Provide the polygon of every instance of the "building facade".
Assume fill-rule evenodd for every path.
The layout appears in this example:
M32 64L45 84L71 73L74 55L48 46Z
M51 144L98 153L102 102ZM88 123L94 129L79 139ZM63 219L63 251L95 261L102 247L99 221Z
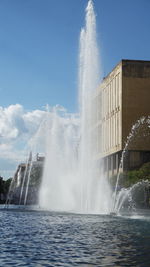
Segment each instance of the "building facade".
M96 145L97 149L96 154L97 159L103 158L105 168L108 172L109 176L117 173L122 153L128 139L128 146L126 146L126 159L123 168L126 169L133 169L140 166L145 162L150 161L150 143L149 128L147 123L150 112L150 61L130 60L122 60L103 80L100 86L97 90L94 99L94 105L96 108L96 132L97 134L95 139L97 143Z

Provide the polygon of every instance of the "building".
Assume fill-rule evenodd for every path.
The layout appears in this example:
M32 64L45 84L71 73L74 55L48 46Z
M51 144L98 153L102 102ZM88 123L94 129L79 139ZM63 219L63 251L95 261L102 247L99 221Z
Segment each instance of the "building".
M96 108L96 123L97 135L95 139L97 143L96 145L97 149L96 154L96 159L103 158L105 169L108 172L109 176L117 173L118 168L121 157L123 151L132 127L139 118L150 115L150 61L132 60L122 60L103 80L100 86L97 90L94 99L94 105ZM150 142L149 129L144 121L143 127L137 127L135 136L129 143L126 154L127 154L123 169L133 169L141 166L145 162L150 161Z
M45 159L44 155L40 155L39 152L36 156L36 160L33 160L32 153L33 152L30 152L29 157L26 163L21 163L19 164L12 181L7 198L6 203L7 204L15 204L24 205L28 204L30 205L37 204L38 202L38 196L40 188L42 177L44 163L44 159Z

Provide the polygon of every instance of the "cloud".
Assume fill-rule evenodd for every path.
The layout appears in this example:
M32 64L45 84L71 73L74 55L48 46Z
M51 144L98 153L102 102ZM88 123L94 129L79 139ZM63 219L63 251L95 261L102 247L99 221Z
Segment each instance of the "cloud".
M16 105L11 105L7 107L0 107L0 171L1 175L10 173L10 167L13 173L18 165L21 161L27 160L25 158L29 152L29 146L31 146L30 141L38 130L40 124L45 116L46 112L41 110L37 110L29 111L24 110L23 106L19 104L14 104ZM6 165L8 169L7 173Z
M0 137L5 139L6 140L12 141L16 139L20 136L26 134L31 134L35 132L33 131L36 131L39 124L45 114L45 111L39 110L35 110L31 112L28 112L24 110L23 106L19 105L21 104L17 104L15 105L11 105L6 108L0 107Z
M58 113L61 120L64 125L74 127L78 127L79 121L77 114L72 114L68 113L64 107L58 105L55 107L49 107L49 113L43 110L35 110L29 111L25 110L23 106L19 104L15 104L4 108L4 107L0 106L0 173L6 173L10 173L10 169L14 172L17 166L20 162L25 161L28 154L31 149L35 152L44 152L46 136L46 128L47 114L49 114L49 121L50 125L56 111ZM8 165L8 172L6 167Z
M10 105L10 106L6 108L0 107L0 134L1 138L4 138L4 140L10 139L12 140L18 137L23 127L25 131L24 123L22 119L23 109L21 105L17 104L15 105Z

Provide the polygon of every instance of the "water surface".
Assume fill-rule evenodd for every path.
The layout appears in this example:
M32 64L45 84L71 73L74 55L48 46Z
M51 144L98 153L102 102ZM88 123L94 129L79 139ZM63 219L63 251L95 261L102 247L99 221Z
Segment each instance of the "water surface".
M0 266L55 266L101 266L105 267L110 266L132 266L141 266L146 267L150 266L150 219L149 215L135 215L131 217L127 217L102 215L88 215L66 214L53 213L48 211L16 210L11 209L7 210L0 209L0 223L1 227L0 242Z

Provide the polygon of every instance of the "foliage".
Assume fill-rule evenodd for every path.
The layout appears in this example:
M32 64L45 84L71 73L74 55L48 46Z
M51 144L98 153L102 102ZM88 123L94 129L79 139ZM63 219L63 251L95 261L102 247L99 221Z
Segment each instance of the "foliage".
M3 179L3 177L0 177L0 203L1 203L5 202L7 194L8 193L10 184L12 180L12 178L10 178L6 180Z
M12 178L10 178L7 180L3 180L3 177L0 177L0 193L7 194L7 193L9 189L9 188Z
M122 173L119 174L119 181L118 186L127 188L133 185L142 180L149 180L150 182L150 162L143 164L142 167L137 170L133 170ZM117 179L117 175L114 175L111 179L110 181L112 186L115 186Z

